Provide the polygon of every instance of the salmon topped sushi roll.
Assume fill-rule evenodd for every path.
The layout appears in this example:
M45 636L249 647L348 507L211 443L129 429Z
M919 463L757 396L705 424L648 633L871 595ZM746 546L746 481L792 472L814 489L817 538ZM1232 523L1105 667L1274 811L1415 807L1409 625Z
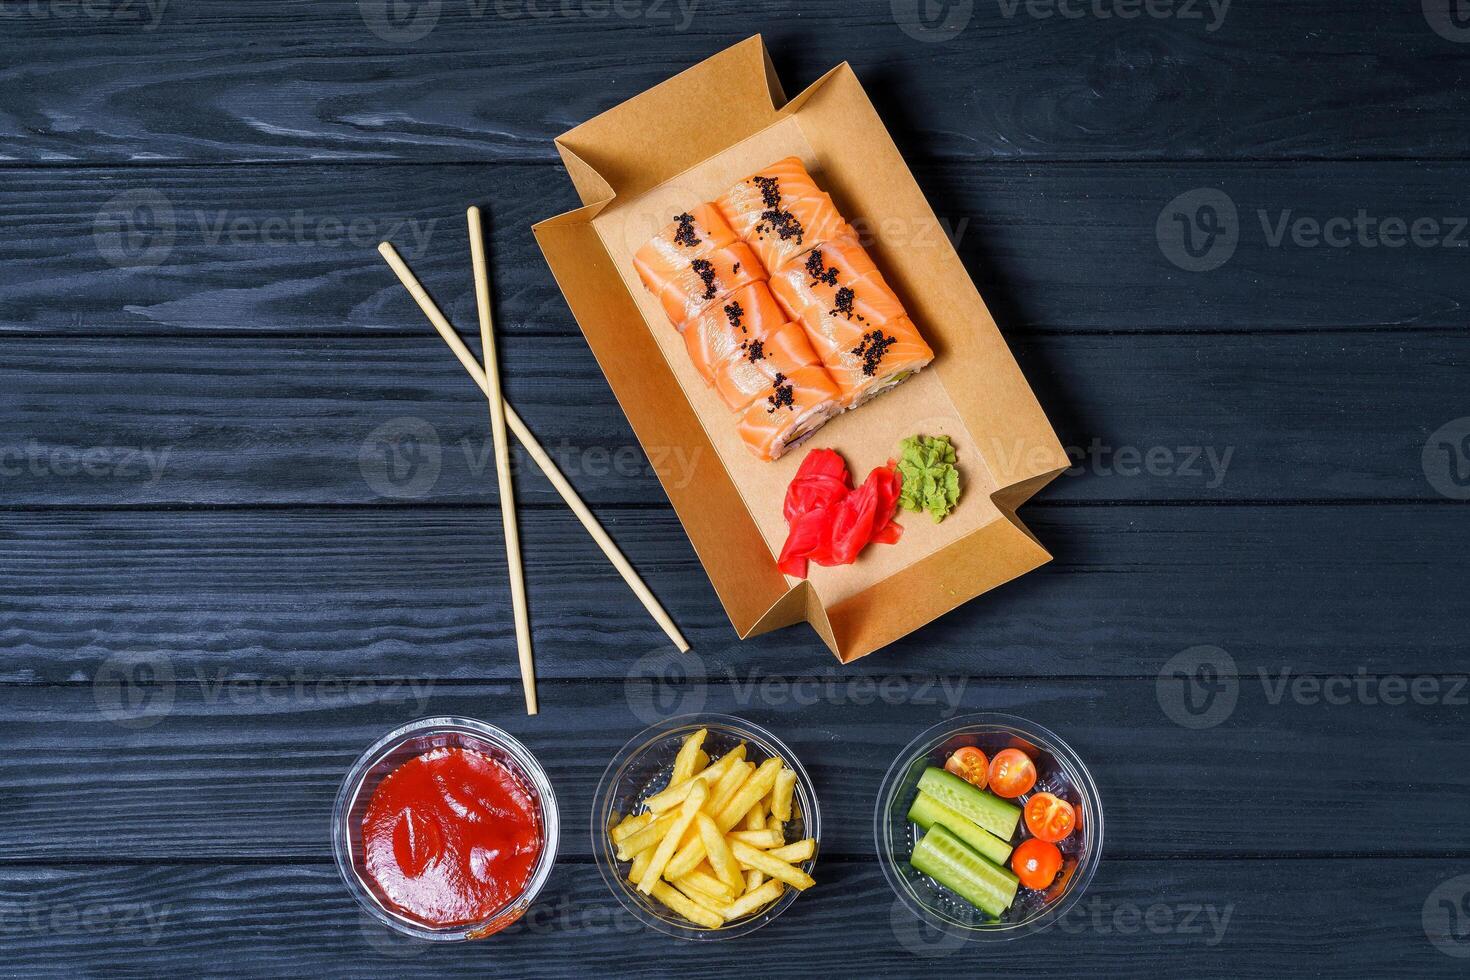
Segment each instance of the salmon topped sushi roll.
M842 394L824 368L812 366L774 375L760 397L751 403L740 416L737 428L747 447L762 460L775 460L810 436L842 409Z
M765 270L751 248L743 243L737 243L688 260L668 271L667 275L651 277L644 282L659 299L670 320L681 332L697 317L723 298L744 286L766 280Z
M775 273L771 280L771 289L788 316L813 325L820 313L838 308L845 289L855 289L864 278L878 275L878 270L865 250L856 244L828 243L808 252L800 262ZM872 299L880 305L864 314L887 319L904 314L895 296L889 304L886 298L874 292Z
M761 281L742 287L708 309L687 326L683 335L691 361L707 383L713 385L716 367L740 355L745 345L752 341L764 340L792 320L779 306L765 282Z
M787 323L765 338L746 341L737 351L735 356L721 363L714 372L715 388L730 409L737 412L746 408L758 398L771 393L773 379L779 375L794 375L799 368L820 367L822 363L812 347L803 328L799 324Z
M720 249L727 248L741 240L716 206L705 204L686 212L674 215L670 223L638 250L634 257L634 264L644 283L651 291L658 292L661 285L692 259L705 257Z
M842 393L845 408L854 408L896 386L931 363L935 355L908 317L900 317L861 332L850 347L841 348L823 358L823 364Z
M736 184L719 199L718 205L734 232L751 244L768 269L774 272L784 267L814 246L834 240L857 242L856 232L839 213L828 194L820 189L797 157L789 157Z

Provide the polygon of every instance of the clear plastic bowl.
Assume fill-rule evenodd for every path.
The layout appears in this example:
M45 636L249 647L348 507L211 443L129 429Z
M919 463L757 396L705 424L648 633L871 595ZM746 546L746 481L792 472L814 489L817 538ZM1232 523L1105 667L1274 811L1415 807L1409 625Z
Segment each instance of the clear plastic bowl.
M391 731L367 749L347 773L334 804L332 838L337 868L350 893L374 920L403 934L427 941L451 942L485 939L516 922L529 908L549 878L559 847L559 815L554 793L544 769L521 743L501 729L477 720L455 717L428 717ZM478 923L447 927L430 927L386 906L364 871L361 832L362 815L380 781L390 772L411 759L437 748L458 748L474 750L501 762L519 775L540 804L544 847L524 891Z
M702 747L714 760L743 741L747 747L747 760L756 764L777 756L796 774L792 818L785 826L787 842L813 838L818 850L801 867L810 875L820 854L820 811L811 781L792 750L764 728L735 716L707 714L680 716L645 729L628 742L607 766L597 789L591 821L592 846L602 877L622 905L642 923L664 934L692 941L722 940L751 933L776 918L794 903L801 892L788 887L780 898L763 910L714 930L696 926L639 891L627 879L630 863L618 861L608 830L628 814L638 812L643 801L667 785L674 760L685 737L701 728L709 730Z
M903 749L882 782L874 818L877 850L884 875L904 906L935 929L967 941L1009 940L1048 928L1077 902L1093 878L1101 856L1104 825L1099 793L1090 773L1075 752L1055 734L1034 723L1006 714L986 713L955 718L928 729ZM928 766L942 767L949 754L963 746L979 747L990 758L1003 748L1017 748L1027 753L1038 767L1037 787L1014 802L1022 805L1036 792L1050 792L1075 805L1078 828L1059 845L1064 865L1051 887L1042 892L1019 888L1014 904L998 919L986 915L912 867L907 860L921 831L906 816L917 795L917 780ZM1029 835L1022 820L1011 843L1018 844Z

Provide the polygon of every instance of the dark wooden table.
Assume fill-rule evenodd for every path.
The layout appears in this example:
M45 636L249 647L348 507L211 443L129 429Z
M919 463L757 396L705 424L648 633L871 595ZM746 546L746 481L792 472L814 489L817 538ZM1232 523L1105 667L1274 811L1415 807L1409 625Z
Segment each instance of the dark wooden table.
M803 3L649 0L247 0L0 0L0 614L0 973L61 976L816 975L1463 976L1470 965L1466 641L1470 609L1470 339L1470 23L1453 0L1177 0L853 0ZM576 203L550 140L565 129L759 30L792 92L846 58L868 85L1078 465L1023 512L1057 561L844 670L803 626L739 644L534 245L527 226ZM587 824L594 785L614 749L651 719L698 707L742 713L787 737L815 777L827 817L820 885L763 933L710 949L641 931L615 904L593 866ZM900 746L938 719L978 709L1010 710L1061 732L1095 769L1108 815L1106 857L1082 906L1049 934L998 946L953 948L900 912L875 863L871 824L877 782ZM338 881L328 846L329 806L346 766L385 730L431 712L486 717L519 735L546 762L563 803L563 857L537 912L495 941L449 949L409 944L365 922ZM463 329L475 328L462 210L472 200L489 208L507 392L689 634L698 656L680 673L657 632L538 474L523 465L518 480L545 713L522 717L483 402L385 270L372 246L393 237ZM419 436L384 472L385 433Z

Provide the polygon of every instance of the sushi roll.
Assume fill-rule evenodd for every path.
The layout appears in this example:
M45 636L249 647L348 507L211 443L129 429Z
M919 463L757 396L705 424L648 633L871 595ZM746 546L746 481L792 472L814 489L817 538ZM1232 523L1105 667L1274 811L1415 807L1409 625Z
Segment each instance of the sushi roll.
M745 342L733 357L720 364L714 374L715 388L731 411L741 412L757 399L771 393L773 380L779 375L794 376L799 368L822 366L802 327L794 323L788 323L764 338Z
M731 293L751 283L765 281L766 274L754 252L743 242L719 248L703 256L692 258L645 278L645 284L659 299L671 322L682 332L694 319Z
M802 323L816 352L843 393L845 408L853 408L928 366L934 356L895 295L861 247L830 244L811 251L803 264L780 271L772 281L772 291L785 312Z
M730 227L752 246L767 268L774 272L783 268L817 245L832 241L857 242L857 234L839 213L828 194L819 189L798 157L789 157L734 185L717 202Z
M789 374L776 374L769 381L768 388L740 414L737 429L748 449L763 460L773 461L808 438L831 418L842 411L842 394L824 368L812 366L795 369Z
M708 309L686 327L683 336L691 361L707 384L714 385L716 367L741 355L751 341L763 341L791 321L776 301L764 280L743 287Z
M730 247L741 240L716 206L705 204L684 213L674 215L671 221L637 251L633 261L645 285L657 293L656 284L668 280L675 270L686 266L691 259L706 257L717 250Z

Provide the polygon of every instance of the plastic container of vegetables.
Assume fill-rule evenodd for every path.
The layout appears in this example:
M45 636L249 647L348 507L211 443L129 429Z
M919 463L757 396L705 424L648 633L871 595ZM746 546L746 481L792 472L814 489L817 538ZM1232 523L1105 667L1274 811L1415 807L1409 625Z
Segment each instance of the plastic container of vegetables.
M885 876L903 906L936 930L965 941L1008 940L1046 929L1078 902L1094 876L1102 852L1104 825L1100 796L1092 776L1076 753L1054 733L1032 722L1006 714L986 713L951 719L923 732L901 751L885 777L879 791L874 824L877 853ZM980 834L968 822L955 833L935 822L930 795L916 807L922 781L940 791L963 781L924 774L932 768L943 769L952 755L961 749L979 749L989 761L1005 750L1018 750L1034 763L1037 782L1023 794L1000 801L1021 808L1023 814L1007 813L991 792L984 801L971 794L963 802L980 805L969 812L989 828ZM1055 845L1061 855L1061 868L1045 888L1029 888L1016 883L1011 861L1016 849L1034 838L1024 811L1027 803L1046 792L1070 805L1073 829ZM946 859L984 872L973 883L969 900L914 865L942 872ZM1008 878L1015 897L996 897L997 889L1003 896ZM931 825L926 829L910 817L917 815ZM1006 835L1007 816L1015 823Z

